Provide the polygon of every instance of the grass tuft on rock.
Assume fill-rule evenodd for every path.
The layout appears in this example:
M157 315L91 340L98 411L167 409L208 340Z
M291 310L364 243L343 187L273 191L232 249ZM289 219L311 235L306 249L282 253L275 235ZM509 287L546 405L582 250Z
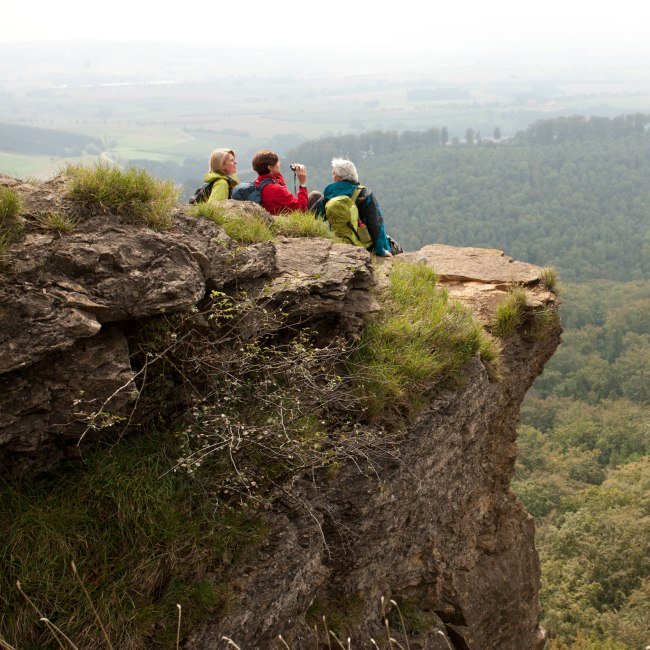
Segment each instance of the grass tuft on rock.
M552 291L557 292L559 288L558 286L559 276L557 270L554 266L550 266L542 268L540 275L540 281L548 290Z
M435 272L427 266L395 263L389 277L389 285L380 298L383 308L382 313L367 323L357 352L351 361L352 373L360 390L366 397L368 413L371 418L377 418L390 411L408 414L416 412L422 404L423 392L436 383L458 379L473 356L477 354L487 363L496 361L499 355L498 349L468 308L449 297L446 291L438 288Z
M200 203L190 208L190 215L195 217L209 220L219 226L235 241L246 244L250 244L270 241L273 237L271 230L262 218L254 215L246 214L231 210L222 205L206 203Z
M319 218L315 218L311 212L305 212L294 211L288 213L282 214L275 217L271 226L271 230L275 236L298 237L319 237L333 239L333 234L330 229L328 223Z
M496 336L502 339L510 337L523 322L526 306L526 291L521 287L514 287L509 290L507 297L497 307L495 324L493 328Z
M20 211L20 196L16 191L10 188L0 188L0 271L9 269L11 265L7 249L10 244L18 239L23 229L23 225L19 215Z
M157 180L144 170L133 167L122 170L118 166L99 161L91 166L71 165L65 168L64 173L69 178L68 195L74 203L92 213L111 213L124 218L132 223L144 225L157 230L166 230L171 222L171 210L176 206L177 192L172 182Z
M77 222L77 218L62 212L49 212L41 216L38 220L39 225L44 229L51 230L59 234L71 232L74 228Z

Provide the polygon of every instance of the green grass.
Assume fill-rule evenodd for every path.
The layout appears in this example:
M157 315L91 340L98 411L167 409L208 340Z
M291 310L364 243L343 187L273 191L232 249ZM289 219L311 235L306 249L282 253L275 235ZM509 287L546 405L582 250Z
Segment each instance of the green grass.
M509 290L508 295L497 307L495 323L493 328L496 336L503 339L510 337L523 322L526 305L526 291L521 287L514 287Z
M54 231L60 234L70 232L74 229L77 219L75 216L68 215L63 212L50 212L41 216L38 220L40 226L46 229Z
M23 228L19 215L20 209L20 197L17 192L9 188L0 188L0 271L8 271L11 267L11 263L8 252L8 246L19 238Z
M304 619L312 629L317 628L319 633L327 639L330 629L338 635L347 635L360 626L363 622L363 600L357 596L347 596L343 594L336 594L335 596L317 597L308 608Z
M551 266L543 268L540 274L540 281L545 287L551 291L558 291L558 273L556 268Z
M478 353L487 364L496 361L500 350L489 337L467 307L449 298L446 291L437 288L435 271L423 265L396 263L389 277L389 286L381 297L383 312L365 326L359 349L350 364L358 387L365 396L370 417L376 418L392 411L404 414L417 412L424 399L423 392L438 382L459 379L471 358Z
M111 450L96 451L82 468L21 487L0 483L0 565L0 638L19 648L55 647L54 641L15 586L17 580L42 613L65 632L80 647L101 647L100 634L96 621L70 566L73 560L115 648L172 648L176 630L176 602L183 606L183 635L210 612L213 616L227 605L227 586L210 578L209 574L223 574L226 567L260 540L260 529L246 516L231 509L217 508L210 498L210 468L192 477L168 471L174 466L180 450L173 434L150 434L123 441Z
M223 229L229 237L241 243L250 244L273 240L273 234L267 224L259 217L226 209L223 205L204 203L200 203L190 209L190 214L197 218L202 218L212 221Z
M276 216L271 225L271 230L275 236L298 237L320 237L333 239L333 235L327 222L319 218L315 218L311 212L305 212L295 211Z
M19 219L20 205L20 196L16 191L10 188L0 188L0 236L6 237L9 241L13 241L19 236L22 229Z
M69 177L68 196L81 207L95 213L111 213L127 219L133 223L144 225L159 230L165 230L171 223L171 210L176 206L177 192L172 182L156 180L144 170L131 167L125 170L102 162L97 162L91 166L69 165L63 172Z

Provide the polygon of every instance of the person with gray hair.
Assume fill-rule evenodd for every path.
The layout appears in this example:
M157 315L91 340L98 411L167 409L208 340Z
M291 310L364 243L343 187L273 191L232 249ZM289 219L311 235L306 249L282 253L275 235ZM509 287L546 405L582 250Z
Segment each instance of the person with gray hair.
M395 253L402 252L401 247L386 235L381 208L374 195L370 190L359 184L357 168L352 161L341 158L333 158L332 163L332 182L323 190L323 197L313 208L314 212L323 219L327 219L327 203L337 197L342 196L355 197L359 220L359 226L365 226L372 242L364 246L377 256L390 257ZM356 245L364 245L355 237L343 237Z
M353 183L358 183L359 181L356 167L353 162L342 158L334 158L332 161L332 176L337 176L339 180L349 181Z

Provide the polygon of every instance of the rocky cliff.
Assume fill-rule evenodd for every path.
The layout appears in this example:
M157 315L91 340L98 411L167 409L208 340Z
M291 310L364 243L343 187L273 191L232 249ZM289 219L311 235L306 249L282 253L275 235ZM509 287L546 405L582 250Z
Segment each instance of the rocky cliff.
M410 609L410 648L530 650L543 647L544 633L538 626L539 563L535 549L533 521L509 490L516 456L516 427L520 402L559 342L559 327L554 320L540 334L528 336L523 327L504 340L498 377L476 356L466 370L462 384L451 387L433 386L426 393L426 405L366 472L355 461L340 465L334 475L297 479L292 489L305 508L278 506L267 513L268 541L253 561L239 571L233 586L234 602L226 615L198 626L185 642L185 648L226 648L225 635L244 648L277 648L279 633L293 648L314 647L314 633L305 613L353 608L359 648L383 630L382 596ZM41 215L67 209L61 178L35 187L0 175L0 186L14 188L22 198L25 234L8 249L11 264L0 281L0 462L10 473L39 474L77 456L112 429L105 416L134 418L134 427L151 417L151 409L135 407L141 398L142 368L135 355L138 327L156 317L192 309L214 291L263 295L267 309L275 310L277 330L309 327L324 340L356 338L366 315L379 309L377 298L395 261L371 259L365 251L324 239L283 238L246 246L234 242L219 226L176 209L170 229L160 232L101 215L82 219L65 235L42 228ZM477 318L489 329L498 306L515 284L525 289L528 319L540 310L555 310L555 296L541 282L541 269L511 260L498 251L433 245L401 256L398 261L431 266L448 292L472 308ZM165 399L169 421L192 401L170 390ZM399 628L394 608L387 616Z

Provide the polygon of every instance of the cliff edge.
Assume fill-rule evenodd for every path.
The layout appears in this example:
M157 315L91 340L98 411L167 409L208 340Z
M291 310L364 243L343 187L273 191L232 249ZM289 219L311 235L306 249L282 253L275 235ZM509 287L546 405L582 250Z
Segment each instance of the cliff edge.
M228 236L222 227L175 207L168 229L158 232L110 214L87 214L67 233L44 226L43 216L70 209L62 178L34 186L0 175L0 187L12 188L21 198L24 233L8 247L0 288L0 464L12 475L39 475L83 455L83 450L116 431L136 431L162 416L170 426L196 399L176 386L164 386L164 409L142 393L144 364L138 353L142 330L162 315L196 312L196 330L206 327L199 307L213 295L264 297L266 340L309 329L318 341L358 341L365 317L380 311L380 300L394 264L421 265L435 269L440 287L470 308L480 323L493 334L498 309L517 286L524 302L516 328L502 336L500 360L497 369L475 355L463 371L463 380L452 384L435 382L423 391L421 410L386 437L386 446L364 464L355 458L337 464L336 470L292 478L291 504L278 497L264 517L268 537L256 556L238 570L229 587L234 595L225 614L200 624L186 637L184 648L226 648L229 636L243 649L280 647L279 634L294 648L312 647L327 637L313 620L343 612L358 647L365 647L389 625L407 634L411 648L471 650L541 650L545 634L538 626L539 561L534 546L534 523L509 489L517 453L516 428L521 400L559 343L559 321L539 316L557 313L556 295L544 284L542 268L514 261L499 251L434 245L391 259L372 260L366 251L326 239L281 237L247 245ZM261 215L255 206L229 205L229 209Z

